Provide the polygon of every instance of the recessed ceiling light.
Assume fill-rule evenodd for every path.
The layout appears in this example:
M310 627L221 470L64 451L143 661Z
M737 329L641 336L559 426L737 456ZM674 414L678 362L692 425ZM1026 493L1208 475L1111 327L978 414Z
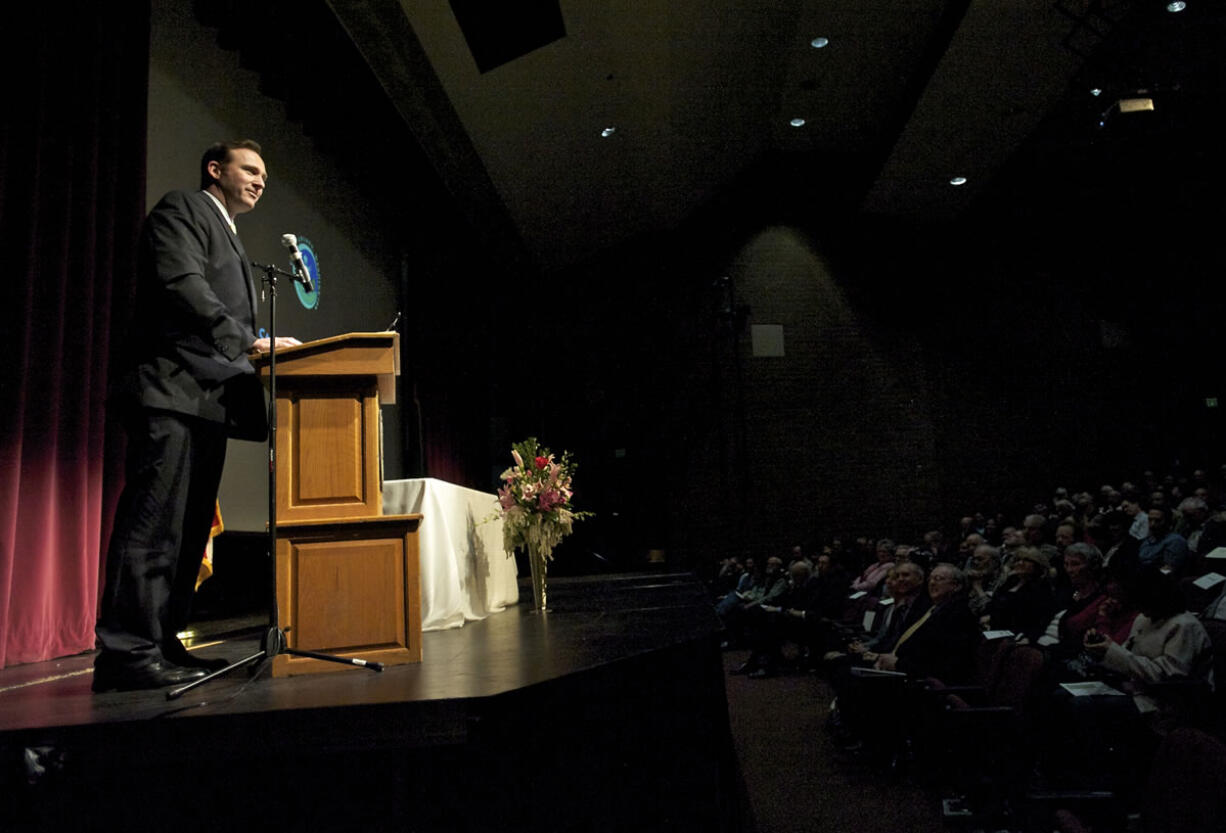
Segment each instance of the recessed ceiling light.
M823 48L829 45L829 39L825 37L817 37L811 40L810 44L812 48L819 49Z
M963 185L967 183L967 178L963 176L956 176L949 179L950 184L954 186L959 186Z
M1095 97L1100 96L1104 91L1100 88L1095 87L1090 90L1090 94Z
M1169 2L1166 6L1167 12L1176 13L1183 11L1186 7L1187 3L1182 0L1173 0L1173 2Z
M806 123L806 119L797 117L790 120L789 124L795 128L803 127Z
M606 138L610 137L616 133L617 128L610 126L602 129L600 134L602 138Z

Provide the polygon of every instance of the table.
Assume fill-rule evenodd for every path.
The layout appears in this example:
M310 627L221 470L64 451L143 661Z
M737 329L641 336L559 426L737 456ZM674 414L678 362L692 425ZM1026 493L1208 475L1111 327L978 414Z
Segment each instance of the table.
M516 561L506 556L502 544L503 525L500 518L488 520L497 510L496 495L429 478L385 481L383 485L383 512L390 515L421 513L423 517L418 534L422 604L422 631L461 627L465 622L483 619L519 601Z

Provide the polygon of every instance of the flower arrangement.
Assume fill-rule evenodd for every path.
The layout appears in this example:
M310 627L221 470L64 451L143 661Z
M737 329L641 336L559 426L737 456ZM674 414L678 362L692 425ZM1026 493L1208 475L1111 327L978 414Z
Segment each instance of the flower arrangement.
M530 558L540 559L542 567L551 558L554 548L571 532L575 521L587 517L593 513L575 511L571 503L573 492L572 481L576 466L568 452L564 452L559 460L533 436L512 446L513 465L501 474L502 484L497 493L503 523L504 550L510 555L515 549L525 548Z

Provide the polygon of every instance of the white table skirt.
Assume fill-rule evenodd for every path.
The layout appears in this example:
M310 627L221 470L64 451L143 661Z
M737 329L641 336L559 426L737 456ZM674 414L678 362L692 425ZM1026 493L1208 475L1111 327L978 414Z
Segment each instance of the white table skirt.
M431 478L416 479L387 481L383 485L383 510L386 515L420 513L424 516L418 532L423 626L426 631L460 627L467 621L483 619L519 601L515 558L508 558L502 549L502 519L487 520L497 509L497 496Z

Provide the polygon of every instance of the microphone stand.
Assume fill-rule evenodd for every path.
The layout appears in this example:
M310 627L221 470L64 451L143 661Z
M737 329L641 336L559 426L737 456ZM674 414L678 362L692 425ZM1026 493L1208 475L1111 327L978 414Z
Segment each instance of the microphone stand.
M308 284L299 275L283 271L274 266L252 262L251 266L264 272L263 282L269 288L270 346L268 361L269 372L268 447L269 460L268 483L267 555L269 570L269 614L268 625L262 638L260 651L185 685L168 691L165 698L171 700L236 668L270 660L281 653L370 669L380 673L384 668L383 663L289 648L284 631L279 627L279 611L276 588L277 511L276 500L276 442L277 420L276 367L276 306L278 277L285 277Z

